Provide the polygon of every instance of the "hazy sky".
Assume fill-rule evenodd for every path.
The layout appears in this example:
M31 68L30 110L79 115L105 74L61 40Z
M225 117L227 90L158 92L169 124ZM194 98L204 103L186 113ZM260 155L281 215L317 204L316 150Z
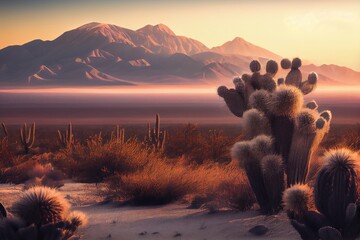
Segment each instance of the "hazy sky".
M332 63L353 68L360 71L360 1L345 0L341 1L317 1L313 0L293 1L279 1L223 0L219 1L199 0L154 0L150 1L132 0L123 1L107 0L0 0L0 48L10 45L22 44L34 39L52 40L64 32L89 22L100 22L109 23L132 29L137 29L147 24L153 24L162 23L170 27L176 34L191 37L200 41L209 47L220 45L239 36L252 43L265 48L285 57L299 56L318 64L325 63Z

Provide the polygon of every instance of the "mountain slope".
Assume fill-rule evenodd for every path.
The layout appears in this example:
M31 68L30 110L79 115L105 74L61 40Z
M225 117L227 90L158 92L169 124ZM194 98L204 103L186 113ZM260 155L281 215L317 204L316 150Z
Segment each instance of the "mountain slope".
M169 28L162 24L154 25L147 25L137 30L132 30L114 25L93 22L72 30L65 32L53 41L34 40L21 46L10 46L0 50L0 85L10 85L14 86L33 85L80 86L97 85L182 84L199 84L203 83L216 84L221 80L229 80L233 77L249 71L248 65L252 59L259 59L263 64L269 59L281 60L280 56L265 49L254 45L241 38L236 38L218 47L210 49L200 42L196 40L182 36L178 36ZM316 71L319 75L319 81L323 84L359 84L360 73L347 68L334 65L327 65L317 66L308 64L302 67L304 79L309 72ZM286 72L280 71L278 75L282 75Z
M281 59L282 58L278 55L258 46L252 44L239 37L237 37L231 41L229 41L220 46L212 48L211 51L213 51L222 54L228 54L245 56L254 57L262 57L277 60Z

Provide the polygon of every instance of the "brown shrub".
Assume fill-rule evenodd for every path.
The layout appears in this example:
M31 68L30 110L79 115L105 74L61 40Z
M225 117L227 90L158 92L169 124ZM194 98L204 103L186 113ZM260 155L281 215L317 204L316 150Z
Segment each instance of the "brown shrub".
M68 176L76 180L87 182L101 182L103 179L113 175L117 172L122 173L132 172L140 169L149 161L159 156L156 153L149 151L140 143L134 139L131 139L123 144L115 144L112 142L103 143L100 141L95 141L92 137L83 145L78 143L71 149L66 149L62 150L58 153L54 164L64 171Z

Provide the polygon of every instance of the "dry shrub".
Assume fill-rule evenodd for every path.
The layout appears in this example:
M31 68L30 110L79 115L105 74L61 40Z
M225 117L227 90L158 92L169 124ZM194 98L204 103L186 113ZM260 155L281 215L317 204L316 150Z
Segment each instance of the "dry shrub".
M142 170L122 176L119 173L108 179L109 186L108 188L112 196L119 197L132 200L135 205L148 205L165 204L179 199L184 196L184 195L195 191L197 187L193 179L189 178L187 174L188 170L185 166L177 165L173 165L165 163L160 160L155 160L148 163Z
M171 134L169 134L168 140L166 144L166 149L165 149L167 156L174 158L184 156L189 163L194 163L201 164L207 161L222 162L230 162L229 149L235 140L228 136L223 131L219 130L210 130L204 134L200 130L198 126L193 124L188 124L178 128Z
M199 165L192 165L184 164L182 159L174 161L154 159L153 161L147 163L141 170L125 175L117 174L107 179L106 182L110 198L117 200L129 200L136 204L144 205L163 204L179 200L186 195L200 196L206 201L210 201L216 204L216 207L229 207L244 210L248 209L254 204L254 198L245 176L235 163L231 162L230 164L206 163Z
M156 153L149 151L143 147L143 145L134 139L131 139L123 144L115 144L112 142L103 143L97 140L96 141L91 138L84 145L80 144L76 144L72 149L66 149L59 152L55 161L56 166L63 170L68 176L79 181L88 182L101 182L103 179L113 175L117 172L122 173L133 172L140 169L149 161L159 156Z

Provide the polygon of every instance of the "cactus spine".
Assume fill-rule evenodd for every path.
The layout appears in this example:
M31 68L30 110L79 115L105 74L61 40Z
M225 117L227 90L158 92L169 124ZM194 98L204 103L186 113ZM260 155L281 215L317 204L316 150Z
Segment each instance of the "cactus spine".
M28 129L26 122L23 127L20 128L20 137L21 143L24 149L24 151L27 155L33 146L35 139L35 121Z
M156 119L154 127L154 129L151 129L151 127L150 123L148 123L147 128L147 134L145 137L145 141L144 141L146 146L154 149L157 151L163 151L166 139L166 135L167 133L165 130L163 131L160 130L160 118L159 114L156 114Z
M63 147L68 148L70 148L74 143L74 137L72 128L72 124L70 122L67 128L63 134L59 129L58 132L59 140Z

